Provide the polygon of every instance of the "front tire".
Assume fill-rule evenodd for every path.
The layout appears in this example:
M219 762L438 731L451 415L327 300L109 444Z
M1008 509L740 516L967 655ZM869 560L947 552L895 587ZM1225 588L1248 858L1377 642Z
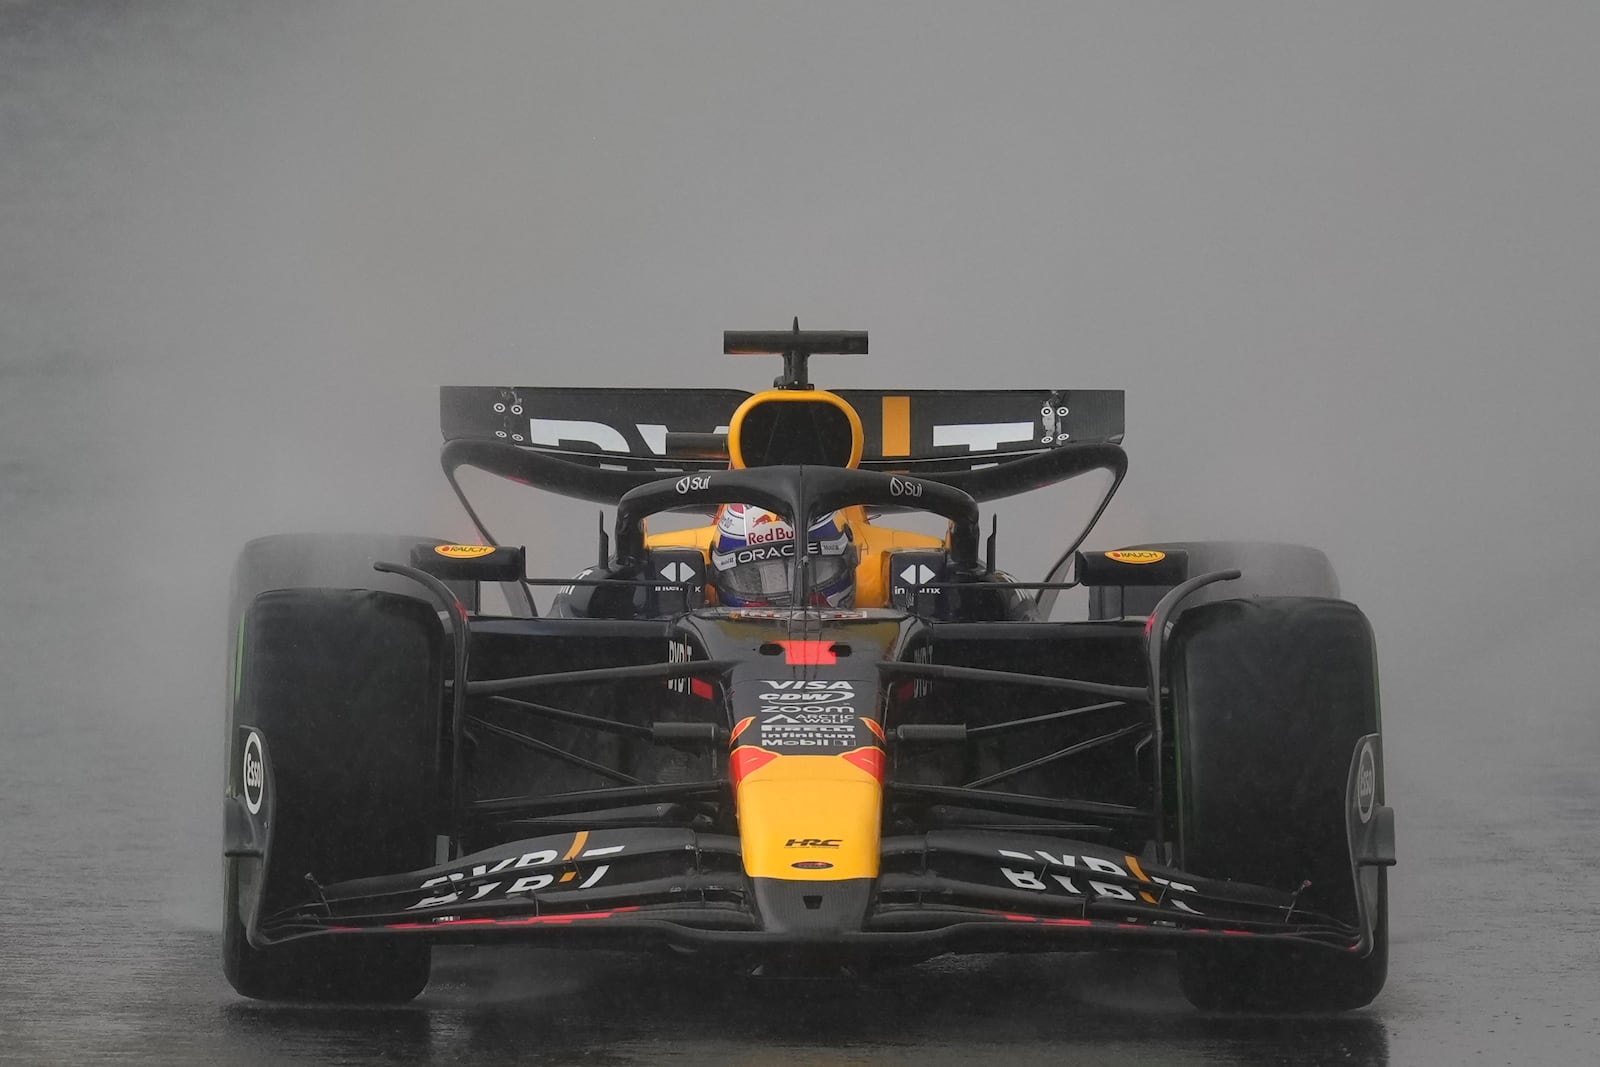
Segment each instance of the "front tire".
M1307 880L1302 906L1354 927L1361 916L1346 824L1351 761L1362 738L1381 732L1374 645L1369 623L1355 606L1339 600L1280 597L1215 602L1185 611L1173 628L1171 685L1178 787L1177 803L1182 868L1195 874L1291 891ZM1183 991L1196 1006L1210 1010L1340 1011L1361 1007L1377 996L1386 979L1388 944L1386 877L1380 869L1367 896L1372 922L1370 954L1241 942L1206 946L1185 953L1181 961ZM1376 767L1375 802L1382 803L1382 768Z
M1378 904L1372 950L1366 957L1338 956L1331 950L1283 950L1275 946L1224 945L1205 951L1188 951L1179 958L1180 989L1193 1006L1208 1012L1334 1012L1354 1010L1368 1005L1379 995L1387 976L1389 937L1386 871L1380 871Z
M393 1004L410 1002L425 989L431 973L431 952L425 944L329 944L318 941L291 943L257 950L248 943L245 927L240 918L237 872L230 870L225 878L225 909L223 935L224 972L231 986L242 996L265 1001ZM228 860L230 867L240 861Z
M251 542L235 571L235 676L229 701L228 803L242 809L244 745L250 730L262 735L269 762L271 841L268 857L237 855L224 857L223 963L228 982L243 996L270 1000L395 1003L413 999L426 986L431 968L428 944L376 935L320 935L278 944L250 945L247 924L254 908L264 915L307 902L311 874L320 884L424 868L433 862L438 811L445 638L434 606L415 596L363 589L285 588L306 581L389 579L358 558L341 570L327 563L331 557L400 558L387 543L363 549L344 537L318 558L316 539L297 537Z

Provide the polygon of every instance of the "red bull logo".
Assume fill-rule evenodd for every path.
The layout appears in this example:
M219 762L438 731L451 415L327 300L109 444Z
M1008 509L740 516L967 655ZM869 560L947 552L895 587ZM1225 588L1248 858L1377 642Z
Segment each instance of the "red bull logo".
M780 520L770 520L770 529L751 529L746 536L747 545L758 545L781 541L790 541L794 539L794 530L789 524Z

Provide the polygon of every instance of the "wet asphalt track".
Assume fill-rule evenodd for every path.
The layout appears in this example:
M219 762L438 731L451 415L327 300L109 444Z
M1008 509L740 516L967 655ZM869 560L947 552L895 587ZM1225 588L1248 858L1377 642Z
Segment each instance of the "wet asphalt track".
M1059 62L1059 41L1019 65L972 65L981 19L894 51L905 40L899 20L857 27L874 65L883 50L929 87L953 85L938 110L914 93L883 105L932 122L935 136L895 140L899 112L850 140L860 105L905 81L855 82L850 61L824 79L815 123L776 126L784 81L748 75L740 92L702 100L700 68L656 48L658 36L720 61L722 31L770 41L774 28L667 17L618 43L602 20L558 35L539 65L496 43L519 32L536 44L526 13L460 38L451 19L400 29L338 6L0 1L0 1063L1584 1064L1600 1062L1600 586L1594 402L1593 26L1461 7L1333 20L1229 18L1208 8L1177 31L1160 17L1105 21L1100 43ZM1136 476L1107 517L1107 541L1173 533L1148 518L1319 541L1374 618L1383 652L1389 801L1398 810L1389 986L1372 1008L1340 1018L1220 1018L1196 1014L1180 999L1171 965L1159 957L945 958L858 984L763 983L656 960L533 950L447 950L417 1003L398 1010L263 1006L235 998L220 975L216 936L222 603L231 556L244 538L331 517L345 529L448 514L434 462L432 385L522 377L530 331L558 351L597 353L562 385L647 371L644 338L714 336L818 304L849 313L814 326L918 328L852 383L904 379L927 366L906 354L998 345L1007 382L1056 380L1036 351L1119 352L1081 384L1129 388ZM860 216L839 212L829 175L714 169L668 145L634 157L630 71L725 119L698 151L746 139L787 160L792 142L867 157ZM407 92L436 38L471 59L457 70L458 107L520 100L461 70L551 70L549 135L561 152L460 135ZM1009 160L1024 178L994 198L987 169L961 171L945 130L997 131L987 151L1043 151ZM1228 80L1156 77L1190 58L1188 44L1125 81L1126 61L1167 40L1201 37ZM1363 394L1365 422L1323 400L1345 385L1319 344L1379 386ZM749 233L775 226L796 275L747 270ZM1083 292L1071 338L1060 337L1060 293L1027 285L1070 278ZM1067 187L1084 154L1049 152L1098 137L1098 185ZM628 343L595 344L601 318L649 321ZM484 202L434 223L437 188ZM1021 137L968 100L1033 115ZM594 227L569 232L537 210L551 202ZM1024 54L1029 34L997 30L996 55ZM1052 126L1060 106L1088 100L1073 132ZM871 257L854 274L839 257L859 236ZM975 250L971 272L944 252L956 237ZM543 225L497 245L507 218ZM904 247L927 213L938 242ZM945 367L955 385L978 384L964 361ZM960 60L920 72L923 48ZM838 268L837 290L815 282L816 263ZM1462 432L1492 410L1500 431Z
M9 720L0 746L7 789L0 925L0 1061L11 1063L487 1063L962 1064L986 1060L1011 1063L1312 1064L1590 1063L1600 1046L1600 932L1585 860L1600 799L1586 764L1583 732L1511 764L1494 789L1468 789L1391 772L1391 798L1401 809L1403 864L1395 876L1393 961L1389 986L1373 1008L1349 1015L1303 1019L1205 1017L1183 1003L1171 964L1159 956L946 958L858 983L754 981L664 959L519 948L444 950L425 996L403 1009L356 1009L275 1006L239 1000L220 979L216 936L174 916L169 862L211 842L164 838L159 781L148 770L166 757L149 738L70 735L86 722L59 718L53 727L22 729Z

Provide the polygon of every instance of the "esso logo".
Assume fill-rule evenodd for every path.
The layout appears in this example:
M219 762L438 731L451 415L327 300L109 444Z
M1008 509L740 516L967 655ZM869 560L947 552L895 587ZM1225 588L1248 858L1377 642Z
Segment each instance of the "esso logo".
M711 482L709 476L701 475L685 475L675 483L676 492L681 495L694 491L704 490L710 488Z
M897 497L922 497L924 490L923 485L918 482L893 476L890 480L890 494Z
M243 793L247 809L252 814L259 814L263 803L265 788L265 768L260 737L258 733L251 731L248 736L244 748L242 766Z

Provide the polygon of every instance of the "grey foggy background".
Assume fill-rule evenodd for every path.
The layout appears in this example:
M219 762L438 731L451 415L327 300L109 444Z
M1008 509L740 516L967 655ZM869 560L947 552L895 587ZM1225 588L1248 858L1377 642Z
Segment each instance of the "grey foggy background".
M1377 628L1382 656L1390 795L1403 837L1388 1018L1484 1019L1451 999L1452 974L1516 957L1514 925L1463 936L1411 858L1422 827L1455 828L1448 886L1467 896L1479 871L1520 862L1506 814L1531 795L1589 846L1600 617L1600 466L1596 456L1600 8L1563 4L685 5L0 3L0 694L0 845L30 893L88 904L112 920L186 932L215 929L224 598L232 556L245 538L288 528L387 529L465 536L437 466L437 384L764 385L773 366L719 355L719 330L786 325L871 330L873 356L814 364L821 384L1126 388L1131 474L1091 545L1159 538L1273 538L1321 545ZM535 568L562 574L590 558L593 510L552 500L520 511ZM1502 991L1512 1005L1599 966L1592 916L1580 936L1522 960ZM1037 574L1058 545L1047 500L1002 512L1002 543L1016 571ZM1591 917L1597 896L1570 854L1544 875ZM50 905L29 937L87 937L82 912Z

